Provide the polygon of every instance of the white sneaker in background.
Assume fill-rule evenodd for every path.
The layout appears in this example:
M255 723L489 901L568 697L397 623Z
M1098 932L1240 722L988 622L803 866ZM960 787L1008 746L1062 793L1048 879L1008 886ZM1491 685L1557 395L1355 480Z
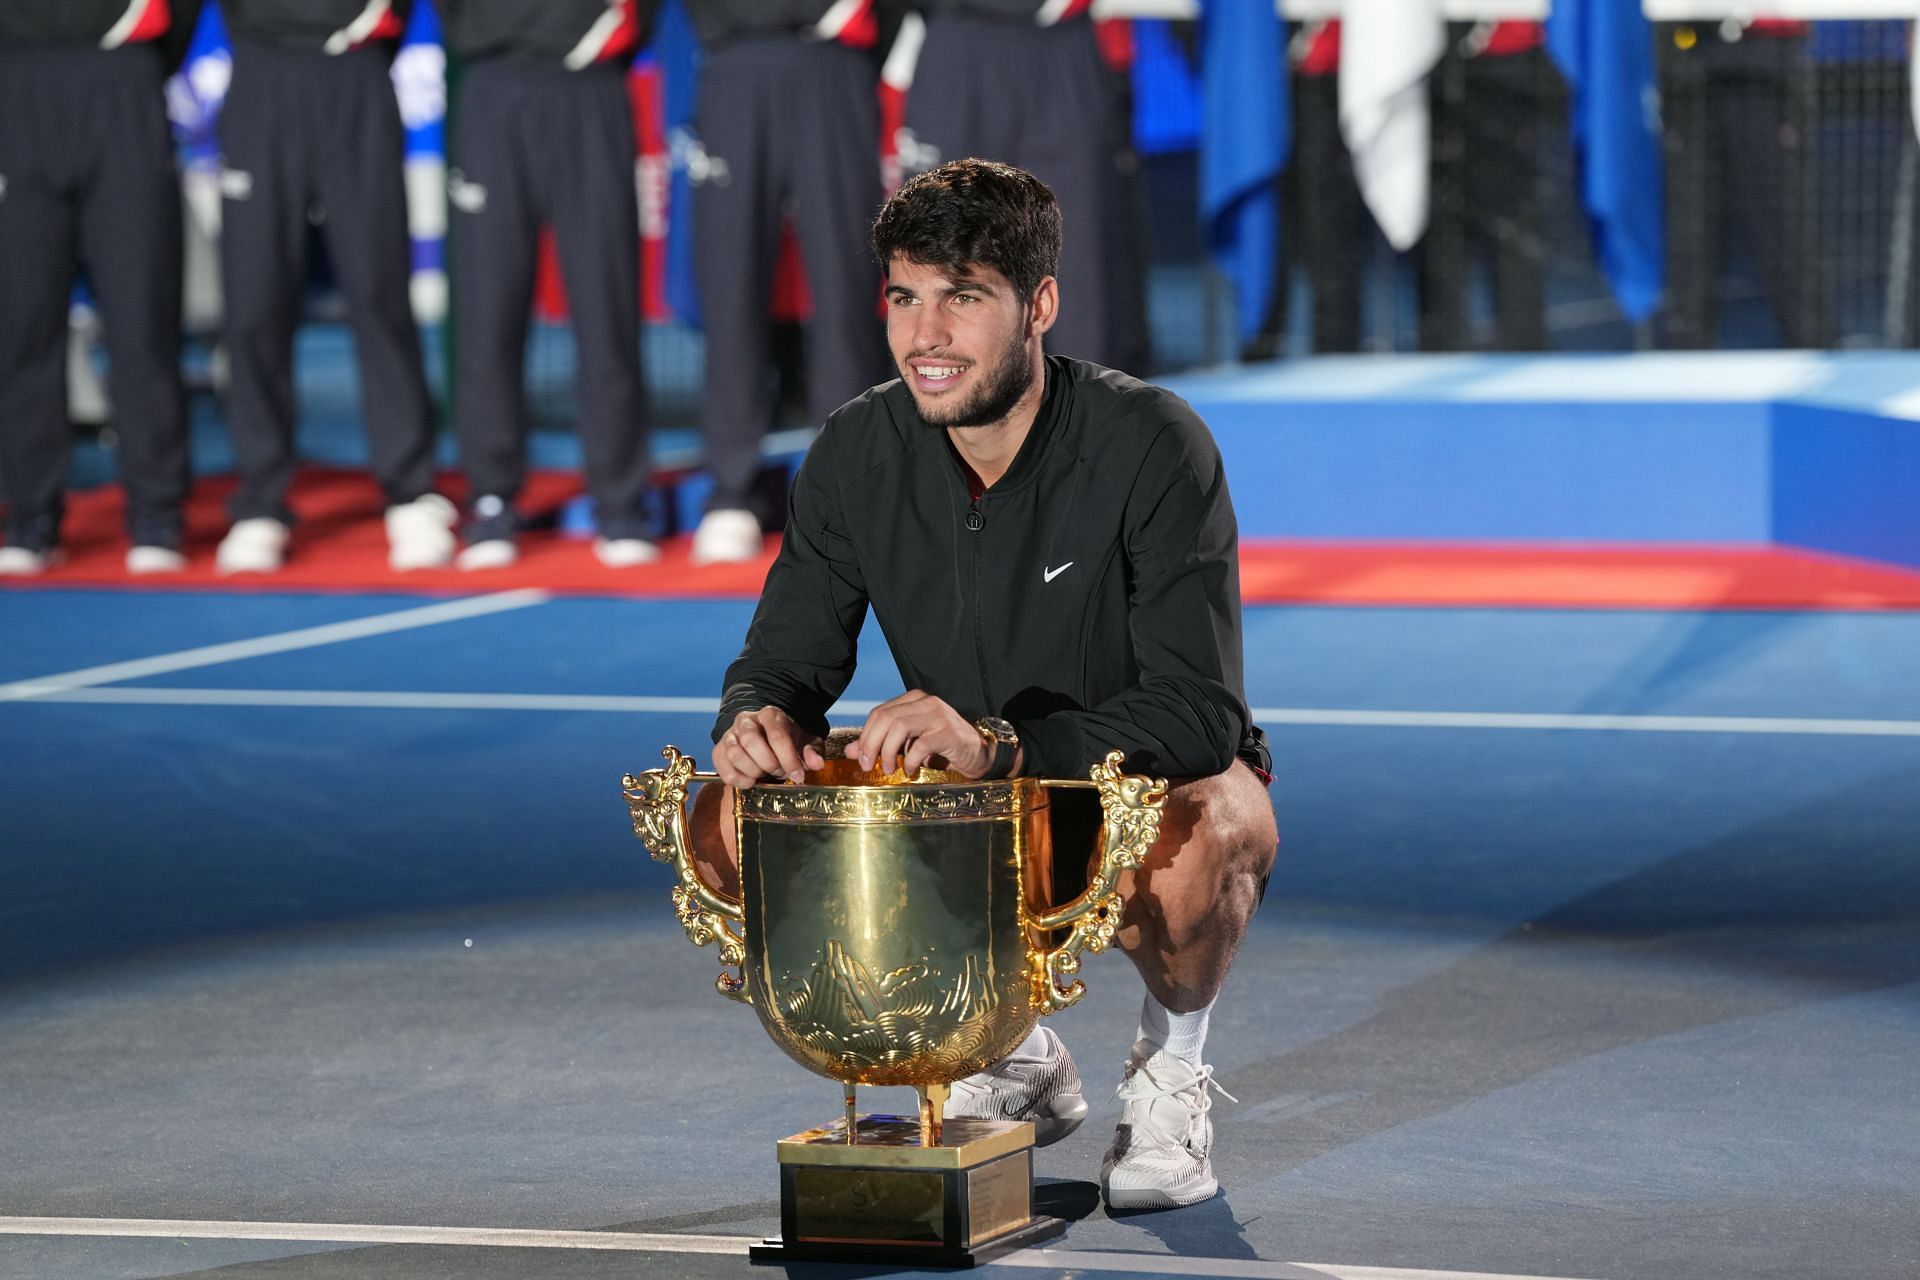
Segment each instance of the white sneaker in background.
M454 531L459 521L458 511L452 502L437 493L429 493L412 501L387 508L384 519L389 546L389 567L396 572L443 567L453 562L458 542Z
M495 537L472 543L459 552L455 562L458 568L464 571L489 570L509 567L518 561L517 544L511 537Z
M465 571L478 571L504 568L513 565L518 559L517 539L521 520L512 505L501 496L488 494L479 496L473 504L472 517L465 531L466 546L455 559L457 567Z
M707 512L696 531L690 555L691 561L696 565L745 562L757 558L762 551L763 537L759 523L751 512L738 509L723 509Z
M38 549L21 546L0 546L0 576L39 576L60 559L57 548Z
M125 559L126 572L133 575L172 574L185 571L188 563L184 554L174 548L149 544L130 547Z
M278 572L283 566L291 530L281 521L267 516L237 520L220 544L216 554L216 570L222 574ZM132 557L129 553L129 570L133 572Z
M1114 1140L1102 1162L1101 1189L1110 1210L1166 1209L1197 1203L1213 1196L1219 1188L1210 1163L1212 1132L1209 1116L1212 1069L1208 1066L1197 1067L1144 1039L1135 1043L1117 1094L1124 1106Z
M1045 1146L1064 1138L1078 1127L1088 1112L1078 1071L1060 1038L1048 1026L1038 1028L1046 1042L1044 1054L1034 1058L1015 1053L985 1071L953 1082L944 1117L1031 1121L1035 1127L1035 1146Z
M653 563L660 559L659 547L651 541L633 537L609 539L601 538L594 540L593 550L600 563L610 568L624 568Z

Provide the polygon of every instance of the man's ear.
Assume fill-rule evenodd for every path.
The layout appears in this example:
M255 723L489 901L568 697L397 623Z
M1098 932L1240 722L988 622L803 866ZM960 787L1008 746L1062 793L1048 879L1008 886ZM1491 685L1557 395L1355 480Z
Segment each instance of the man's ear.
M1057 278L1048 275L1037 285L1030 301L1028 328L1030 337L1040 337L1051 329L1058 317L1059 299Z

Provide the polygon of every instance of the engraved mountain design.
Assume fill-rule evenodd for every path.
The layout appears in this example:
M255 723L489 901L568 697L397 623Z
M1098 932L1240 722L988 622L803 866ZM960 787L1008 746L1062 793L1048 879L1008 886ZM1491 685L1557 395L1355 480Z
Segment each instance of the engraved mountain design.
M775 993L775 1002L792 1035L817 1051L852 1065L913 1061L925 1065L963 1062L981 1052L1000 1000L982 971L980 957L968 954L958 975L943 975L923 959L875 977L840 941L830 938L808 977Z

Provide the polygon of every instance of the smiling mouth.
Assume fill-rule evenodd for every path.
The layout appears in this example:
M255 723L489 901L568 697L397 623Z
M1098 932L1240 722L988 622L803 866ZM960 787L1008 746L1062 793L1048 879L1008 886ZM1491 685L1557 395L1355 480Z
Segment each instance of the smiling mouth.
M916 376L924 382L937 385L949 382L967 370L965 365L918 365L913 368Z

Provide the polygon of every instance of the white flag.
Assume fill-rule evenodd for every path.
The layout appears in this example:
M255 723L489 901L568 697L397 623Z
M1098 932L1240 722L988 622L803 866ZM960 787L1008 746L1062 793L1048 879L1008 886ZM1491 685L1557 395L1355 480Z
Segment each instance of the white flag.
M1345 0L1339 66L1339 99L1341 124L1363 198L1390 243L1398 250L1410 249L1426 230L1429 206L1430 125L1427 77L1444 49L1445 27L1438 0Z

